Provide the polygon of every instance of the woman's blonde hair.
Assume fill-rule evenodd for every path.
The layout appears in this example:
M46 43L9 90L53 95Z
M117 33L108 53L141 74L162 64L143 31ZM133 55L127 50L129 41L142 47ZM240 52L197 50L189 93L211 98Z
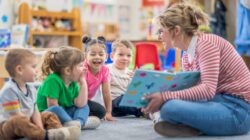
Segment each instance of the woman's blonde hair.
M55 50L48 50L44 57L44 60L41 66L41 72L42 72L39 77L42 80L46 78L50 73L55 73L59 75L62 75L63 69L67 67L69 67L72 69L78 64L84 61L85 57L84 53L79 50L79 49L71 47L62 47Z
M182 30L186 35L191 36L192 36L198 32L198 29L200 25L207 25L208 23L208 15L201 10L201 9L196 7L193 5L187 3L181 2L183 3L178 3L166 9L162 14L157 17L156 18L157 23L164 28L166 28L171 32L177 25L181 27Z
M127 40L120 40L119 39L115 40L112 44L112 52L115 52L117 48L121 46L126 46L124 47L128 48L132 50L134 47L133 43Z

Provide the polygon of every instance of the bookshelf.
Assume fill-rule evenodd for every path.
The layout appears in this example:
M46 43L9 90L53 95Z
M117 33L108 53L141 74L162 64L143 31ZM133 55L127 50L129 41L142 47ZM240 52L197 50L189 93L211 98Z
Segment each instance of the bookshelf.
M44 10L33 10L29 7L27 3L22 3L19 8L19 12L18 23L21 24L25 24L32 25L32 22L33 18L46 18L50 20L66 20L70 22L70 30L58 30L42 31L36 30L31 26L29 27L31 27L29 35L29 44L33 46L33 37L36 36L67 36L68 38L68 43L69 45L77 48L82 49L82 45L81 40L83 34L82 31L81 19L80 14L80 10L79 8L75 8L70 12L52 12Z

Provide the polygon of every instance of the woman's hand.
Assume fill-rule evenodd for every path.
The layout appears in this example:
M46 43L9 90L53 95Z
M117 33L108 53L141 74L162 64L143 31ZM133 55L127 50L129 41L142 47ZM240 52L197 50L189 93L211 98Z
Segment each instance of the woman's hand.
M146 108L142 108L142 111L146 113L153 113L158 111L158 109L159 111L161 106L164 102L164 101L162 97L161 93L155 93L153 94L145 95L144 98L145 100L149 100L149 102Z
M111 121L116 121L116 117L115 119L111 114L112 113L106 113L104 119L104 120Z

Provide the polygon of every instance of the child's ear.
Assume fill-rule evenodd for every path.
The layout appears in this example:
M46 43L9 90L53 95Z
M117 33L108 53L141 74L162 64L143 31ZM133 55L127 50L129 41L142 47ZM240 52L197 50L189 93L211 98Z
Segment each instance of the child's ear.
M65 67L67 68L63 68L65 69L63 70L65 75L70 75L71 73L71 68L69 67Z
M23 70L21 65L17 65L15 68L15 72L20 75L21 73L22 75L22 70Z
M113 60L114 55L113 51L110 55L111 60Z
M108 58L108 53L106 53L106 61Z

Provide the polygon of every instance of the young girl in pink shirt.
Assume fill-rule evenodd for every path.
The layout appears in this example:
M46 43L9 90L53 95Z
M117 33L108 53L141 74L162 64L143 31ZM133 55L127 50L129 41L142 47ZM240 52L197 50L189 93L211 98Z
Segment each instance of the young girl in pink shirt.
M112 103L110 89L110 77L109 70L104 64L107 57L106 48L106 44L105 46L106 41L104 37L99 37L96 39L92 39L89 37L84 37L82 41L84 45L86 54L86 60L84 63L88 70L87 73L86 78L88 90L88 103L90 110L90 115L92 116L96 116L101 119L103 118L106 120L111 121L115 120L112 116L111 111L112 113ZM96 102L91 100L96 94L97 91L100 86L101 84L103 98L104 100L105 108L100 104Z

